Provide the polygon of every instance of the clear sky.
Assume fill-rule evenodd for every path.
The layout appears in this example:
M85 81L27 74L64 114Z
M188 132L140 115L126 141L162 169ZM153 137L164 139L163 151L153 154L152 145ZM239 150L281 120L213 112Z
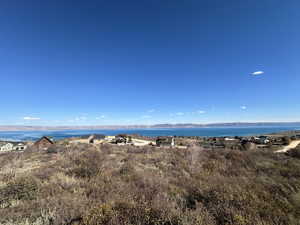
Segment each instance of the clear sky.
M117 0L45 0L3 0L0 4L0 53L1 99L0 124L53 125L86 125L180 123L201 123L241 121L300 121L300 0L294 0Z

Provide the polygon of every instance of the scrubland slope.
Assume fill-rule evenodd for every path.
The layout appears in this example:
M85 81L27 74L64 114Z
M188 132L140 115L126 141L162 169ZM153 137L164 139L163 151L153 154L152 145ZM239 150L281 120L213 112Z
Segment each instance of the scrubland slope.
M48 151L29 150L23 153L8 153L0 155L0 224L44 224L121 225L223 225L227 224L250 225L292 225L300 224L300 157L296 149L292 155L277 154L265 152L242 152L230 150L204 151L198 148L180 149L163 149L151 147L143 147L103 145L99 147L78 144L67 148L62 146L51 147Z

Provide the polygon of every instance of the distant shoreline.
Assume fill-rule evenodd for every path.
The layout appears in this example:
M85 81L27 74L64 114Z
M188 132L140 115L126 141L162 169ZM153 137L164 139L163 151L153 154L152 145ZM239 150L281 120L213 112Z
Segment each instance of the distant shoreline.
M53 131L74 130L112 130L135 129L165 129L188 128L204 128L231 127L231 128L235 127L239 128L243 127L247 128L248 127L254 127L289 126L300 126L300 122L257 122L241 123L238 122L234 123L221 123L199 124L188 123L182 124L167 124L145 125L120 125L86 126L12 126L6 125L0 126L0 131L7 131L5 132L14 131Z
M268 125L258 125L256 124L251 126L239 125L241 126L219 126L191 127L176 127L150 128L136 127L126 128L122 127L118 129L116 127L108 129L105 127L98 127L91 129L88 127L80 127L80 129L74 129L74 127L59 127L60 129L53 127L47 130L42 127L41 126L39 131L36 127L30 127L26 131L23 126L22 129L5 131L0 131L0 140L21 141L31 141L36 140L43 136L48 136L58 140L73 137L78 137L84 135L97 134L101 134L109 136L112 136L120 134L135 134L147 137L169 136L202 137L229 137L242 136L246 137L249 136L270 135L287 134L300 135L300 125L294 124Z

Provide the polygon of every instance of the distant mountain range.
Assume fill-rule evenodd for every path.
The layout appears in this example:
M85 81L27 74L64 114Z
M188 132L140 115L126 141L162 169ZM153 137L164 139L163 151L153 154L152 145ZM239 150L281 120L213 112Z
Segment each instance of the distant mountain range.
M29 131L50 130L90 130L113 129L147 129L174 128L198 128L221 127L245 127L268 126L300 126L300 122L251 122L247 123L243 122L237 122L233 123L222 123L200 124L189 123L175 124L171 124L165 123L167 124L145 125L113 125L91 126L0 126L0 131Z

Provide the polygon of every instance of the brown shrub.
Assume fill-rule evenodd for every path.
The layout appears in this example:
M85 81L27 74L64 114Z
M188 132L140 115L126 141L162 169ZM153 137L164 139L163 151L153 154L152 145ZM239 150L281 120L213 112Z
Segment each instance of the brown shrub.
M72 168L68 169L68 170L67 174L73 176L84 178L90 178L97 175L97 174L101 172L101 167L103 159L101 152L94 150L89 150L91 149L87 150L87 151L77 155L76 157L72 159L70 167Z
M0 155L1 168L0 175L0 224L26 224L67 225L71 224L144 225L246 225L250 224L259 225L297 225L300 218L299 210L300 176L300 168L299 159L287 155L256 151L250 152L242 152L231 150L223 150L207 151L199 148L177 149L162 149L150 147L140 147L103 145L98 149L90 145L83 145L79 144L53 154L45 152L30 152Z
M30 177L21 177L11 180L13 181L8 182L6 186L2 187L0 190L0 204L8 205L6 206L9 207L12 200L32 200L36 198L36 196L38 189L38 184L36 180L34 178Z
M297 147L297 148L290 150L286 153L288 156L295 158L300 159L300 147Z

